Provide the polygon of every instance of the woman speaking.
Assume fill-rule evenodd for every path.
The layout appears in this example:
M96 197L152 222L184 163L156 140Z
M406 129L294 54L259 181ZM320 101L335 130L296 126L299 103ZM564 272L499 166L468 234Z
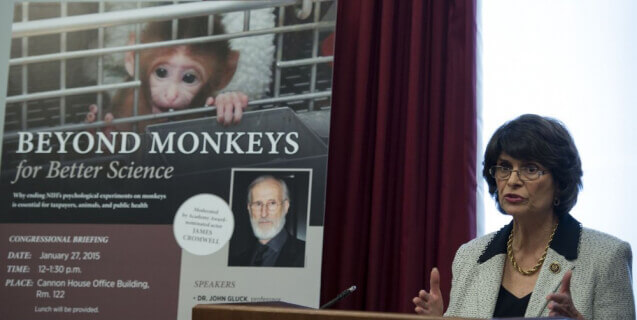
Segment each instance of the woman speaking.
M498 231L473 240L460 247L455 256L452 268L453 277L447 316L486 318L497 317L534 317L561 316L577 319L635 319L635 309L631 279L632 256L629 244L612 236L583 227L569 212L575 205L580 188L582 172L580 158L572 138L564 126L558 120L534 115L524 115L501 126L489 141L485 152L483 175L499 210L504 214L512 216L512 222ZM413 300L416 313L441 316L444 309L438 270L434 268L431 273L430 291L421 290Z

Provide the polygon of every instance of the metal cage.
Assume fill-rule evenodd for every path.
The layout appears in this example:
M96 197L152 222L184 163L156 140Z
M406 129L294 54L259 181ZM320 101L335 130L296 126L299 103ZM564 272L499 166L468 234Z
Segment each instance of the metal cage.
M104 106L108 104L109 92L124 88L140 88L140 80L112 83L104 82L104 59L112 55L156 47L185 44L198 41L211 41L266 34L275 34L275 54L273 66L273 77L267 97L249 101L248 111L287 105L299 114L327 109L328 115L331 102L332 72L331 68L332 56L322 56L319 51L321 42L332 34L335 28L335 0L272 0L268 1L240 1L170 2L161 6L150 6L145 2L134 2L134 9L122 11L108 11L108 2L19 3L15 8L12 35L12 44L5 114L5 143L16 139L18 131L71 131L102 127L106 125L103 121L84 123L89 104L96 103L100 109L98 118L102 119ZM141 25L150 21L165 20L204 15L211 15L242 10L245 14L243 31L205 37L139 44L112 46L105 46L105 36L112 27L123 26L133 27L139 35ZM269 29L249 30L249 11L265 7L275 7L276 25ZM114 124L135 122L159 117L164 118L200 113L208 115L213 109L202 106L168 113L143 115L135 113L131 118L115 119ZM295 49L287 50L293 43Z

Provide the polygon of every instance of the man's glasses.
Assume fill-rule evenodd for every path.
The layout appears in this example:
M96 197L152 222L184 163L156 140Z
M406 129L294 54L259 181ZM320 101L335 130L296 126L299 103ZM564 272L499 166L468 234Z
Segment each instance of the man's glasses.
M489 170L490 175L496 179L501 180L506 180L510 178L512 172L517 172L519 179L523 181L531 181L539 179L544 174L548 173L548 170L539 170L539 168L534 166L528 166L522 167L518 170L514 170L510 167L498 166L492 166Z
M277 210L283 201L279 202L274 200L269 200L265 202L265 203L261 201L255 201L250 203L249 205L251 210L254 211L261 211L264 207L266 208L268 212L273 212Z

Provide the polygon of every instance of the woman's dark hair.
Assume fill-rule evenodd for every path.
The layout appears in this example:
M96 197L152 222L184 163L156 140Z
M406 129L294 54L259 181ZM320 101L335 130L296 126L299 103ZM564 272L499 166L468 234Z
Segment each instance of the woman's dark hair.
M578 193L582 186L581 178L582 174L581 163L578 152L573 140L565 126L559 121L555 119L531 114L526 114L504 124L498 128L491 138L486 148L483 165L483 176L489 185L489 192L495 200L498 210L505 214L498 201L497 190L495 178L490 175L489 169L497 163L499 156L503 153L520 160L537 162L548 169L555 185L557 202L553 209L558 216L569 212L577 202Z

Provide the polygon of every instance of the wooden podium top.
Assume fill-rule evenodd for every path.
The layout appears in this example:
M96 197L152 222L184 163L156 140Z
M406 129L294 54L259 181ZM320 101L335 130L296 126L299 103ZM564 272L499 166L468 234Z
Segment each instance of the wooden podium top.
M317 309L274 306L242 304L200 304L193 307L192 320L271 320L275 319L280 320L364 320L369 319L422 320L426 319L431 320L439 320L444 319L441 317L429 317L413 314L355 311L327 310L321 310ZM443 318L446 320L457 319L467 319L465 318Z

